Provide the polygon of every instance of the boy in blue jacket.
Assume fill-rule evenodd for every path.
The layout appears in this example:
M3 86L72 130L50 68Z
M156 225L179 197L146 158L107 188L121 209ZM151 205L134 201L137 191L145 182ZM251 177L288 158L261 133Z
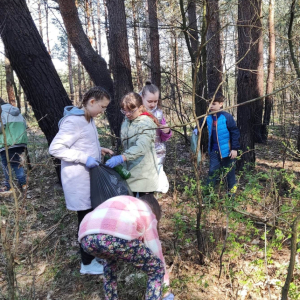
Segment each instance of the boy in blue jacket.
M217 112L224 107L223 105L225 98L219 91L215 96L213 102L211 102L215 93L209 94L210 104L210 112L216 112L207 116L206 123L208 130L208 134L209 138L208 143L208 151L210 159L209 172L209 177L207 181L207 185L215 186L216 180L218 175L218 171L223 168L227 168L228 172L226 176L227 180L227 186L229 194L234 194L236 190L235 165L235 159L237 156L237 152L240 147L239 140L240 132L232 115L224 111ZM197 134L198 131L196 127L193 133ZM204 119L200 119L200 128Z

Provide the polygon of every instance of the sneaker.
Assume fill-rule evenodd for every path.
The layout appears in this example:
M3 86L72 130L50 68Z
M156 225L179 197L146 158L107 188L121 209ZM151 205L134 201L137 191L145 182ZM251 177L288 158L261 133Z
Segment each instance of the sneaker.
M0 195L4 196L8 195L12 193L12 189L7 187L7 186L2 187L4 188L0 188Z
M165 297L164 296L163 300L173 300L174 298L174 294L171 293L169 294Z
M93 259L91 263L89 265L85 265L82 263L81 262L81 267L80 272L81 274L85 274L100 275L104 273L103 269L103 265L99 264L96 259Z
M21 189L23 190L21 191L25 191L29 188L28 187L25 183L24 185L22 185Z

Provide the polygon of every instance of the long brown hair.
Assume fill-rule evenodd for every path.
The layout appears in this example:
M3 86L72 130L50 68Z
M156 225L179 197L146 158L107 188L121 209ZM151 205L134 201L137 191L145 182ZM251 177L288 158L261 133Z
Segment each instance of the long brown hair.
M143 105L143 102L142 98L139 94L134 92L131 92L127 94L121 99L121 103L120 105L122 109L134 110L134 109L138 108ZM158 126L160 125L158 119L148 112L146 108L143 106L142 113L147 113L147 115L153 119L154 123Z
M147 204L148 204L151 209L153 213L156 217L157 223L157 227L158 233L159 235L159 226L162 213L161 208L157 200L154 196L153 194L145 194L142 196L138 198L143 201Z
M148 79L149 80L146 80L145 84L141 91L141 94L143 98L146 94L146 92L148 92L152 94L158 93L160 96L160 92L159 88ZM158 107L161 107L161 99L158 99Z
M93 98L97 101L100 101L104 99L102 98L107 98L110 102L110 96L108 92L103 88L99 86L95 86L87 91L84 95L82 100L79 106L77 107L80 108L80 109L84 107L85 108L89 100ZM91 118L91 116L89 112L85 109L85 117L88 122L90 122Z

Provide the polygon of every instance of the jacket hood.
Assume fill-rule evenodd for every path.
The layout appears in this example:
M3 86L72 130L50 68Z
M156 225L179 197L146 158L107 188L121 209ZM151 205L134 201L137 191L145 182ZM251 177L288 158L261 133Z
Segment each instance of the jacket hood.
M10 104L3 104L5 105L1 105L2 110L7 113L13 116L17 116L21 113L20 112L19 108L15 107Z
M68 116L74 115L79 116L83 116L85 114L84 110L81 109L77 107L71 106L66 106L64 109L64 117L59 121L58 126L60 126L61 122Z

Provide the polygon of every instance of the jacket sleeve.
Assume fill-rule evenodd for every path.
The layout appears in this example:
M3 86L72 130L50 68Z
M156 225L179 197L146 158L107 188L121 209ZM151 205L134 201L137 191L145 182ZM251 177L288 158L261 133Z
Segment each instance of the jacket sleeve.
M80 163L85 164L89 156L82 151L71 148L74 143L80 138L80 133L81 131L78 125L72 118L66 118L60 126L59 131L53 140L49 148L49 153L53 156L62 160L68 162Z
M159 128L160 138L162 142L164 142L170 139L172 135L172 133L171 128L169 132L170 133L165 133L160 129ZM164 125L166 124L166 121L164 117L163 117L161 121L161 124Z
M240 134L239 130L233 117L231 116L233 115L228 114L227 121L227 127L230 134L231 150L239 150L240 148L239 140Z
M159 239L159 236L157 230L157 221L155 217L150 224L150 226L146 229L143 240L144 244L151 250L153 254L161 260L164 265L165 272L164 277L164 283L169 286L169 277L168 273L166 269L166 265L162 251L161 243Z
M142 128L137 135L136 145L132 146L123 153L123 154L126 158L129 161L134 160L144 155L151 150L152 143L154 142L154 137L156 130L156 128L154 128L155 124L153 122L153 127L150 125L145 124L145 126L143 126L143 130ZM131 137L126 137L129 138Z

